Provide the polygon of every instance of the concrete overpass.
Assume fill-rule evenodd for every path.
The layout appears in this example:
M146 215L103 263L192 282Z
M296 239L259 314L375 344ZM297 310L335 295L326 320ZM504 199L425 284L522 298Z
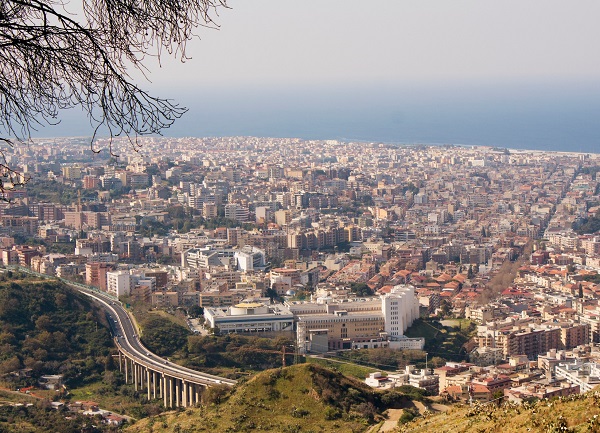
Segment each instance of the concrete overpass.
M133 383L136 390L146 391L148 399L162 398L165 407L188 407L200 402L201 393L204 388L220 384L231 386L236 384L235 380L203 373L184 367L180 366L154 354L142 344L129 315L118 301L110 299L107 295L93 291L87 288L74 286L80 292L94 299L105 310L115 337L115 343L119 353L119 369L124 374L126 383Z
M118 351L119 369L124 374L126 383L133 383L136 391L145 391L149 400L161 398L165 407L186 407L194 405L200 402L202 392L205 388L216 385L232 386L236 384L235 380L199 372L195 370L180 366L154 354L141 343L136 329L128 313L115 297L91 287L59 278L62 282L92 299L106 312ZM55 278L40 274L19 266L18 270L46 278Z

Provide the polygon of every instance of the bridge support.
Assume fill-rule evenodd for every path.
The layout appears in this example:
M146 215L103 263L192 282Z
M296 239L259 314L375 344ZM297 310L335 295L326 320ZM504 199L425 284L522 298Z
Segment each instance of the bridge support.
M152 365L130 358L131 355L126 352L119 351L119 369L124 375L125 383L133 383L135 390L146 394L148 400L160 398L166 408L187 407L194 406L201 402L202 387L206 387L207 383L191 381L188 377L178 377L165 372L160 365L156 371Z
M128 359L126 356L124 359L125 381L125 383L127 383L129 382L128 369Z
M146 372L147 391L147 396L148 400L151 400L151 384L150 371L147 367L145 368Z

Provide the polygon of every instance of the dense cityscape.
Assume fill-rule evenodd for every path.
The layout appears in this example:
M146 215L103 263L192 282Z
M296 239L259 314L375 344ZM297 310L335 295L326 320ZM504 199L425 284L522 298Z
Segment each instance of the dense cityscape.
M38 140L7 155L7 161L27 178L25 186L6 191L1 210L2 264L90 285L129 304L146 305L173 313L180 309L188 312L188 325L195 334L279 335L291 338L295 355L318 355L367 349L429 350L433 364L402 366L397 372L371 372L365 381L378 389L409 384L453 401L489 401L500 397L512 401L584 393L600 383L600 315L599 294L600 238L593 235L600 199L598 155L528 151L485 147L436 146L396 146L384 144L241 137L220 138L145 138L136 153L128 140L96 141L91 149L87 139ZM463 320L472 325L470 338L455 354L432 351L425 335L414 331L413 323L430 319ZM200 320L192 318L191 311L202 312Z

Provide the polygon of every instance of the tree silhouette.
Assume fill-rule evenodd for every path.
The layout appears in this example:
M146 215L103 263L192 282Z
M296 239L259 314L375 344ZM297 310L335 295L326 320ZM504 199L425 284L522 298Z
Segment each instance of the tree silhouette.
M137 136L158 133L169 126L187 110L169 100L152 96L134 83L128 70L137 70L145 74L147 70L144 64L148 57L159 58L164 53L186 60L186 43L193 37L198 27L216 27L213 17L217 16L219 7L227 7L225 0L57 0L3 0L0 4L0 127L3 135L0 140L5 145L11 146L29 139L31 131L44 124L57 123L59 110L79 106L88 115L94 138L101 127L106 128L111 136L126 135L134 149L138 149ZM0 163L0 190L24 183L24 178L9 168L5 157Z

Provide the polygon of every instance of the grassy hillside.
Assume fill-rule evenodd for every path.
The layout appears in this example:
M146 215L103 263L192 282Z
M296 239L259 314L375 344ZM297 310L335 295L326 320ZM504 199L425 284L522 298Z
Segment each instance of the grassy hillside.
M303 364L281 369L268 370L255 376L246 383L240 385L227 397L223 395L223 390L211 389L204 397L205 403L202 407L155 417L138 422L126 431L133 432L242 432L258 431L290 433L363 432L376 420L380 419L379 411L382 407L382 394L375 392L363 383L314 364Z
M520 405L506 404L499 406L492 404L456 407L445 413L437 415L421 417L398 427L396 432L425 433L437 432L442 433L462 432L467 433L502 433L506 432L517 433L533 432L566 433L600 432L600 392L596 391L587 394L555 399L550 401L546 400Z

